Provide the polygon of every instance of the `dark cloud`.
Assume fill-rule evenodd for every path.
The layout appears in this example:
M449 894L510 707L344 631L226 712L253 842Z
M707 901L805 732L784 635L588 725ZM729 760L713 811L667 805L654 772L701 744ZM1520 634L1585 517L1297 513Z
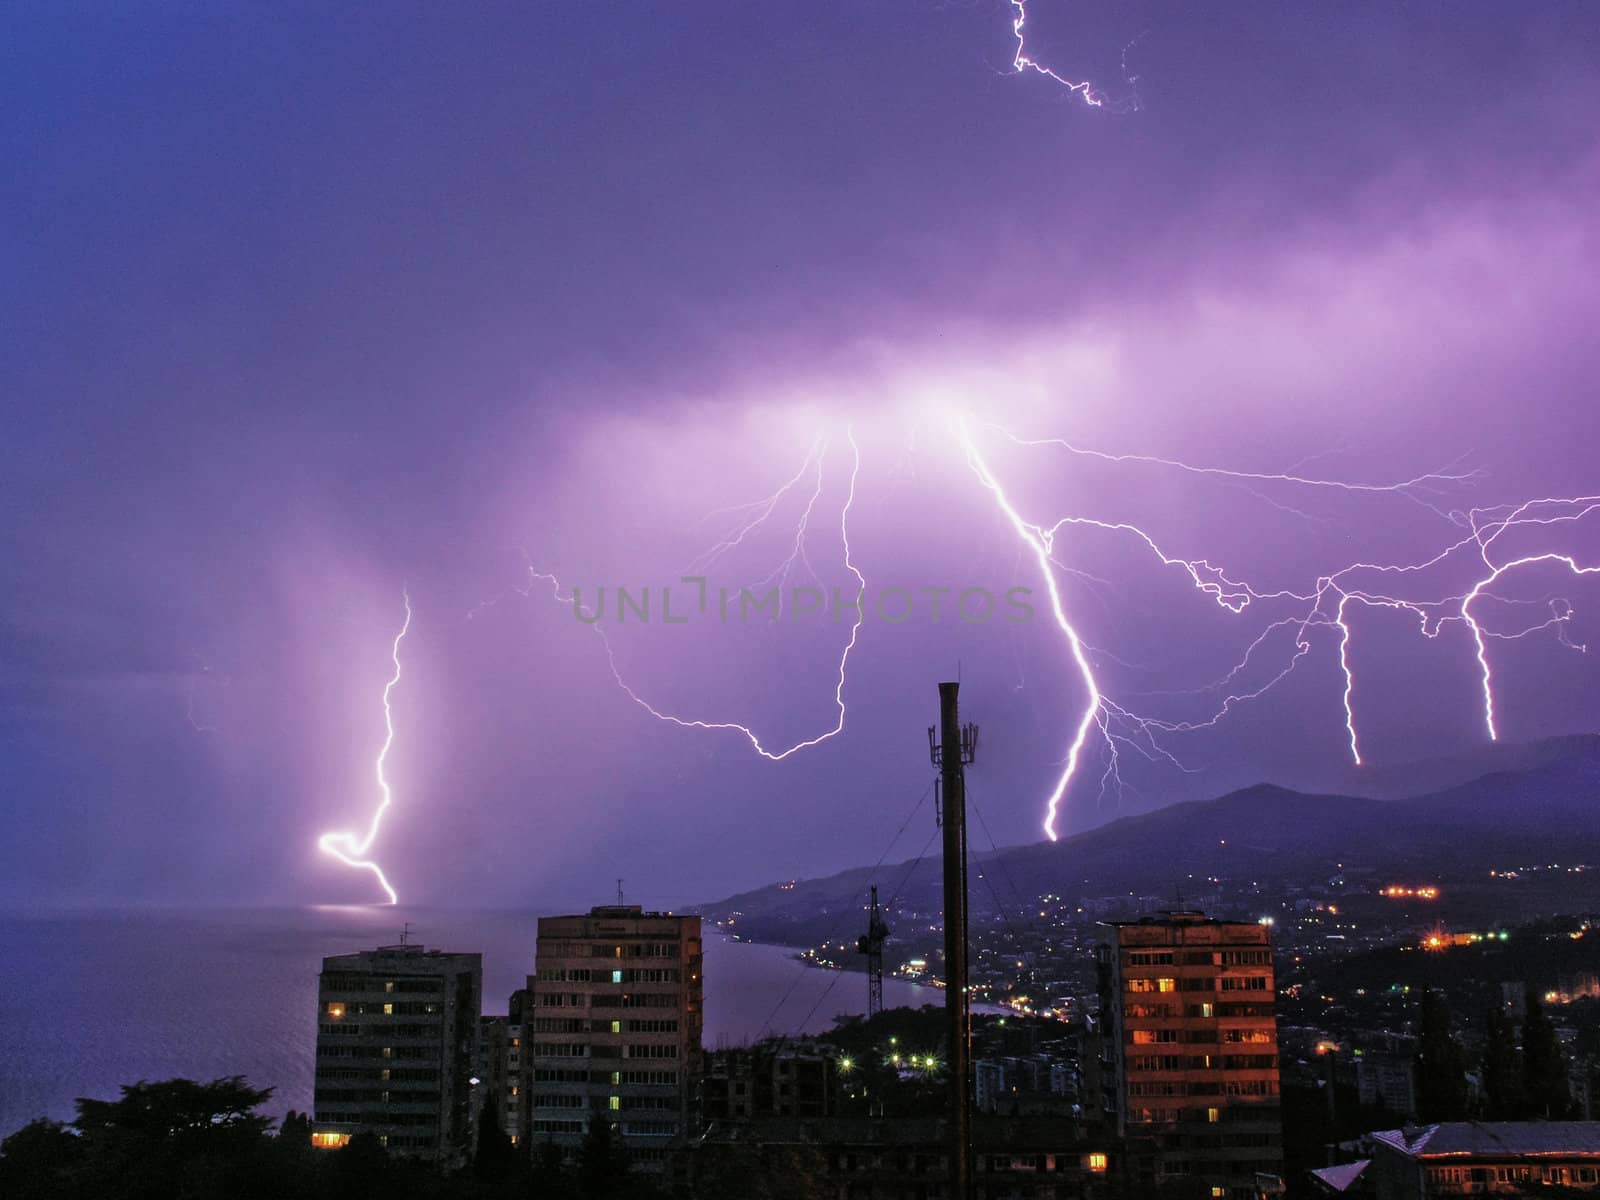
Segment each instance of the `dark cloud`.
M561 6L366 17L308 6L247 15L37 7L15 23L0 87L5 247L0 605L0 865L8 899L361 899L367 882L315 854L315 835L370 812L387 656L408 586L417 614L395 698L397 804L381 845L392 879L419 900L585 899L616 874L666 903L875 857L922 787L934 680L961 671L969 712L986 724L979 802L1001 841L1031 837L1083 693L1049 628L869 624L851 661L847 733L777 766L734 735L656 723L612 683L603 647L558 602L523 594L524 556L585 586L668 582L726 528L706 513L768 494L830 438L808 551L826 584L845 580L837 531L854 434L862 454L851 545L869 581L900 586L1041 583L946 433L954 411L1101 448L1259 470L1305 461L1354 480L1400 479L1456 461L1484 472L1462 502L1593 490L1596 253L1592 217L1598 16L1592 6L1049 5L1031 2L1041 52L1072 72L1137 71L1139 111L1097 112L1042 76L1012 76L1008 6L721 6L649 21ZM1333 563L1411 555L1450 532L1436 514L1404 501L1271 493L991 446L1036 520L1074 511L1143 522L1173 546L1300 586ZM776 743L828 729L841 629L651 629L616 635L617 664L651 703L688 716L746 721ZM1261 626L1210 607L1179 577L1111 538L1073 539L1073 563L1112 582L1065 585L1110 688L1125 697L1195 686L1226 669ZM1345 769L1339 675L1324 638L1275 697L1180 745L1189 773L1130 761L1133 794L1070 794L1068 825L1264 777L1313 784ZM1422 639L1392 614L1369 613L1357 628L1363 733L1379 760L1464 749L1482 740L1459 638ZM1546 637L1499 652L1511 738L1593 728L1600 700L1587 660ZM760 578L791 549L803 488L724 566L731 579ZM1532 600L1567 581L1529 578Z

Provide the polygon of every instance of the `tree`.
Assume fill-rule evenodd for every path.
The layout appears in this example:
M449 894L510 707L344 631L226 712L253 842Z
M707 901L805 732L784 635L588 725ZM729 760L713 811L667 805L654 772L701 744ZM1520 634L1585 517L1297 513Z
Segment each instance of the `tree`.
M771 1200L823 1200L836 1194L829 1183L827 1163L823 1155L814 1145L799 1144L783 1148L770 1156L767 1164Z
M587 1200L607 1200L625 1195L628 1166L625 1148L604 1115L596 1114L590 1118L588 1130L578 1153L578 1178L580 1194Z
M537 1200L562 1200L574 1194L570 1175L566 1168L563 1149L547 1137L531 1149L528 1156L531 1181L531 1195Z
M497 1099L491 1094L478 1115L477 1139L472 1164L473 1174L484 1180L503 1181L509 1178L517 1163L515 1150L502 1125Z
M1490 1120L1516 1120L1524 1116L1526 1101L1522 1062L1513 1038L1513 1031L1501 1008L1497 1006L1488 1011L1485 1029L1485 1046L1482 1066L1485 1095L1485 1117Z
M312 1129L310 1115L292 1109L287 1112L280 1125L277 1136L280 1142L309 1148Z
M348 1143L327 1156L326 1162L318 1164L325 1167L331 1193L347 1200L377 1200L394 1195L395 1189L389 1155L376 1135L363 1131L353 1135Z
M1432 988L1425 990L1422 998L1419 1043L1416 1063L1419 1118L1428 1122L1459 1120L1466 1116L1467 1092L1465 1076L1465 1054L1450 1032L1450 1015L1441 995Z
M44 1199L70 1193L69 1179L82 1160L82 1141L62 1123L40 1118L18 1130L0 1143L0 1194L20 1200Z
M75 1125L81 1136L85 1162L78 1176L82 1193L98 1197L163 1200L222 1195L243 1198L262 1194L270 1185L262 1170L272 1120L254 1111L271 1096L271 1089L253 1089L238 1075L205 1083L184 1079L123 1085L119 1100L78 1099Z
M1572 1105L1566 1064L1553 1022L1545 1015L1538 993L1529 986L1525 999L1527 1014L1522 1029L1524 1102L1527 1115L1549 1119L1560 1119L1567 1115Z
M253 1111L269 1099L273 1089L250 1088L241 1076L231 1076L204 1083L183 1079L122 1085L122 1099L109 1101L81 1097L76 1100L77 1118L74 1124L85 1138L122 1138L157 1144L162 1143L215 1147L253 1144L269 1131L272 1121Z

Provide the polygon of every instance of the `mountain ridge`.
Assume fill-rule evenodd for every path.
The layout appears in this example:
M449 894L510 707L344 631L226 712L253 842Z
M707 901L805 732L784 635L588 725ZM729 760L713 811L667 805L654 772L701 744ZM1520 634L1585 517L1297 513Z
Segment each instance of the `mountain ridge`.
M1502 767L1449 786L1402 798L1306 792L1262 782L1206 800L1191 800L1120 818L1053 842L1027 843L973 854L973 904L982 905L985 888L978 883L990 865L1016 900L1049 892L1090 896L1165 893L1186 878L1219 876L1308 880L1344 868L1407 870L1425 877L1470 874L1518 862L1546 862L1554 845L1563 859L1600 862L1600 736L1579 735L1508 749L1492 758ZM939 859L933 856L871 867L853 867L827 876L768 885L698 907L718 920L738 913L762 925L784 924L859 904L859 897L871 881L892 898L909 898L918 909L937 911ZM1423 764L1418 779L1442 770L1437 764Z

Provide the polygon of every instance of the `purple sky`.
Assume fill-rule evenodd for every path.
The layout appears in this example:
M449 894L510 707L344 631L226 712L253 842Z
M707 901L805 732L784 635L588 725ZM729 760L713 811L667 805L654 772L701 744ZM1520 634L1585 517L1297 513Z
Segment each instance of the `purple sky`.
M1033 840L1087 694L1054 624L866 623L849 663L844 734L774 765L734 734L657 723L616 688L599 640L526 579L523 555L570 586L669 584L729 529L728 507L771 494L829 439L805 551L828 587L846 580L838 534L853 433L862 455L850 525L853 561L874 587L1044 587L1037 566L951 438L952 415L1106 451L1376 484L1454 465L1483 475L1439 501L1444 508L1599 492L1600 256L1595 227L1600 11L1594 4L1029 4L1030 52L1067 77L1090 77L1125 110L1093 109L1047 78L1014 74L1008 4L741 5L77 6L57 1L11 10L0 45L0 479L0 903L363 901L374 881L317 853L316 834L366 823L403 586L414 604L387 765L396 800L373 851L406 901L506 905L600 901L623 875L635 899L669 906L875 860L925 785L936 680L962 673L965 715L984 726L972 792L998 842ZM1136 522L1170 552L1225 564L1260 588L1300 587L1351 561L1413 562L1462 532L1406 496L1231 485L1146 464L1094 462L987 433L981 451L1027 518ZM1128 538L1082 529L1061 536L1062 593L1108 695L1171 722L1203 716L1206 698L1167 695L1222 676L1278 611L1224 612ZM1103 741L1094 738L1062 809L1062 830L1261 779L1320 787L1349 769L1337 638L1321 627L1291 677L1208 732L1163 741L1186 769L1124 753L1125 788L1102 788ZM643 698L684 717L741 721L780 746L828 730L844 625L719 626L613 628L617 665ZM1358 610L1348 649L1362 750L1377 766L1471 749L1486 739L1471 638L1459 622L1426 639L1405 612ZM1505 741L1596 728L1600 671L1551 633L1491 646ZM1558 593L1577 606L1566 639L1600 644L1600 585L1544 566L1504 581L1506 630ZM732 586L764 577L791 551L810 476L712 574ZM1516 554L1561 549L1600 563L1600 521L1519 540ZM925 812L895 849L909 858L933 828Z

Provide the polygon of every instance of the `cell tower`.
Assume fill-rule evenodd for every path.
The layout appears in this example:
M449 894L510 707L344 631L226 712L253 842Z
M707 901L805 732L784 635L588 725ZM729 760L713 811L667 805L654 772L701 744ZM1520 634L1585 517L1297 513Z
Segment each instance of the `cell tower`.
M883 1010L883 950L889 931L882 918L878 897L878 889L874 884L871 889L871 901L868 931L857 939L857 951L867 956L868 994L868 1019L875 1017Z

